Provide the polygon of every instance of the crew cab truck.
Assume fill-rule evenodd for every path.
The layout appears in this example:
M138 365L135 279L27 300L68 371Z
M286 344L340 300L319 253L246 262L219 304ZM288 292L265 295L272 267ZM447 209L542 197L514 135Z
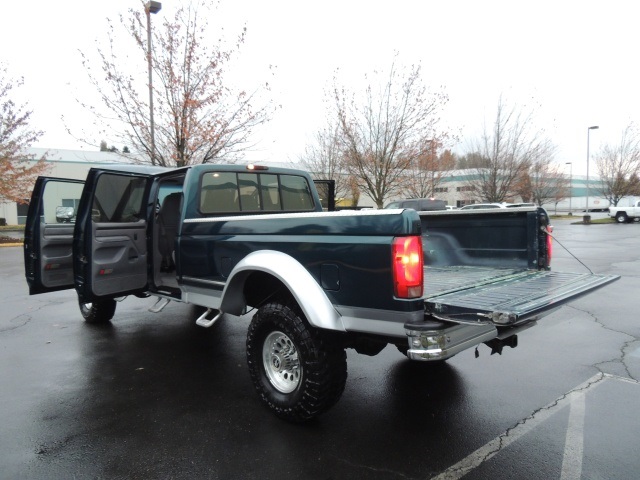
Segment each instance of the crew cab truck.
M150 312L158 312L170 301L199 305L204 311L195 324L209 328L225 314L240 315L256 309L247 333L246 352L250 376L262 402L277 415L292 422L305 422L327 411L339 400L347 381L346 347L373 356L392 343L412 361L441 361L484 342L495 352L517 345L517 333L565 302L615 280L614 276L557 273L548 270L551 258L550 225L545 210L538 208L504 209L497 211L441 211L417 213L414 209L400 209L324 212L312 179L306 172L290 169L229 165L198 165L174 170L136 166L90 169L85 182L47 177L37 179L29 207L24 244L25 272L31 295L75 287L82 316L90 323L109 322L115 314L116 300L129 295L157 298ZM57 223L56 206L78 204L73 223Z
M626 206L618 206L609 208L609 216L615 219L619 223L623 223L635 221L640 221L640 200L633 200Z

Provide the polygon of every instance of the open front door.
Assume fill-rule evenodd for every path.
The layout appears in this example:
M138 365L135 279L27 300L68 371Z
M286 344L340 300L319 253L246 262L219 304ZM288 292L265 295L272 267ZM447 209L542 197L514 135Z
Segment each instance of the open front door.
M73 287L73 265L72 244L77 208L80 200L84 182L79 180L64 179L49 177L39 177L36 182L30 203L25 227L24 248L25 274L31 295Z
M80 206L73 246L74 258L75 286L83 302L91 302L97 299L122 296L146 291L148 284L148 273L147 220L150 208L148 200L151 180L150 176L125 172L105 171L92 169L89 174Z
M335 211L336 207L335 202L335 180L314 180L314 183L322 204L323 210L328 211Z

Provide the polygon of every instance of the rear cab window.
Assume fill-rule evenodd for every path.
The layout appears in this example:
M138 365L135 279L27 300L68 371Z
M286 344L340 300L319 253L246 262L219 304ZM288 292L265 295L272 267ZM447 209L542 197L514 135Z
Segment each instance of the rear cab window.
M293 212L316 211L313 193L306 177L292 174L257 172L246 173L229 171L212 171L203 173L201 178L198 204L200 213L206 216L225 214L235 214L241 212L263 213L272 212Z

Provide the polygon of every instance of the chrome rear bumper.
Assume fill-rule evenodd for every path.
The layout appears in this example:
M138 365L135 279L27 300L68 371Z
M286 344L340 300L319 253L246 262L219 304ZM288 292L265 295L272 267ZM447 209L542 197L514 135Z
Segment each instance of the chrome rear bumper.
M462 351L498 337L498 332L495 326L483 324L478 325L460 324L446 324L441 322L427 321L414 324L405 324L405 331L408 338L408 350L407 355L411 360L426 361L444 360L453 356Z

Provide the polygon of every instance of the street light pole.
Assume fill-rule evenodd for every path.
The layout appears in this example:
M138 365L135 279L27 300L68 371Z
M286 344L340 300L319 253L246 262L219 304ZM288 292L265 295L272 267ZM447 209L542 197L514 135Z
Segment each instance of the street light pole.
M594 130L599 128L599 126L592 126L588 128L587 152L587 173L586 186L587 190L586 201L586 209L585 214L583 220L584 223L590 223L589 206L589 195L590 191L589 178L589 170L590 156L589 152L590 140L590 130Z
M152 47L151 24L151 13L156 14L161 10L161 3L156 1L150 1L145 4L145 10L147 21L147 44L148 48L147 52L148 68L149 99L150 113L150 124L151 146L151 161L152 165L155 165L155 155L156 151L155 144L155 133L154 116L153 97L152 74Z
M436 156L436 147L437 145L435 139L429 140L430 144L429 164L430 174L430 179L431 183L429 187L431 193L429 197L435 198L435 178Z
M572 215L572 162L566 162L567 165L570 165L570 176L569 195L570 204L569 209L569 215Z

